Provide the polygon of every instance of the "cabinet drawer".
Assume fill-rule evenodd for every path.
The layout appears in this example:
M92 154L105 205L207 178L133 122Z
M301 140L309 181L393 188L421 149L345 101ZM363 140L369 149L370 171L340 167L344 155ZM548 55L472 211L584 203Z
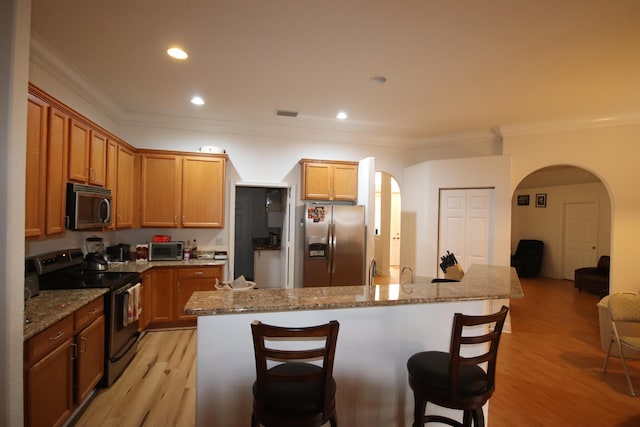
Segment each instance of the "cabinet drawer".
M69 315L63 319L28 340L25 345L25 352L24 356L27 364L37 360L54 349L59 345L63 343L73 336L74 326L74 315Z
M80 330L102 315L104 311L104 297L100 297L79 309L75 312L75 330L78 331Z
M177 271L177 278L214 278L216 277L221 278L222 269L218 266L210 266L208 267L200 267L178 268Z

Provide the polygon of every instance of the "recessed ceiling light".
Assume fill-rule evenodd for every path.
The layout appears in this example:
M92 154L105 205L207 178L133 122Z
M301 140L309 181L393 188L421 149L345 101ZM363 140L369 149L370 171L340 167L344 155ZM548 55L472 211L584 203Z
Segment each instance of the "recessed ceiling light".
M205 102L202 97L195 95L197 96L193 96L190 101L192 104L200 106L205 104Z
M188 54L183 50L177 47L172 47L167 50L167 54L173 58L183 60L188 58Z
M342 111L337 113L336 118L340 120L344 120L348 118L348 116L346 112Z

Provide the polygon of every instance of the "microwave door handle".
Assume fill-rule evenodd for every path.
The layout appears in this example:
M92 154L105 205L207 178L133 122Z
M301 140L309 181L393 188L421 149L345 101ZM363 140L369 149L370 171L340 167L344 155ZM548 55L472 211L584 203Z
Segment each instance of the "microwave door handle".
M101 209L103 205L106 206L106 214L105 218L99 217L99 218L102 223L106 223L110 222L111 216L111 205L109 200L105 198L103 198L100 202Z

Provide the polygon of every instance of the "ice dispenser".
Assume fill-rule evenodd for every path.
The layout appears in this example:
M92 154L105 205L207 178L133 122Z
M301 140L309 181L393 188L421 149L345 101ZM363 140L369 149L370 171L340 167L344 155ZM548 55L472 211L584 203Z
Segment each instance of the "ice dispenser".
M313 236L308 236L308 256L312 258L325 258L327 255L327 237Z

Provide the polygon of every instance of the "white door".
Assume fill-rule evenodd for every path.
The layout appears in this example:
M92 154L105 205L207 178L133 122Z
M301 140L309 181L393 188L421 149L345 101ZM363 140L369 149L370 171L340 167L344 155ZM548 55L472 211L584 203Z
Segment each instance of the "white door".
M444 255L448 251L454 254L459 263L465 271L473 264L489 264L491 260L493 247L490 237L493 219L494 189L454 189L440 191L439 238L439 256ZM438 269L440 275L442 271Z
M565 246L563 276L566 279L573 280L575 268L595 266L597 262L597 251L599 208L597 202L585 202L583 203L569 203L565 204L565 231L564 240Z
M400 262L400 249L401 239L400 235L401 225L400 217L401 209L401 196L399 192L392 192L391 197L390 227L390 233L391 237L389 265L394 266L399 266Z

